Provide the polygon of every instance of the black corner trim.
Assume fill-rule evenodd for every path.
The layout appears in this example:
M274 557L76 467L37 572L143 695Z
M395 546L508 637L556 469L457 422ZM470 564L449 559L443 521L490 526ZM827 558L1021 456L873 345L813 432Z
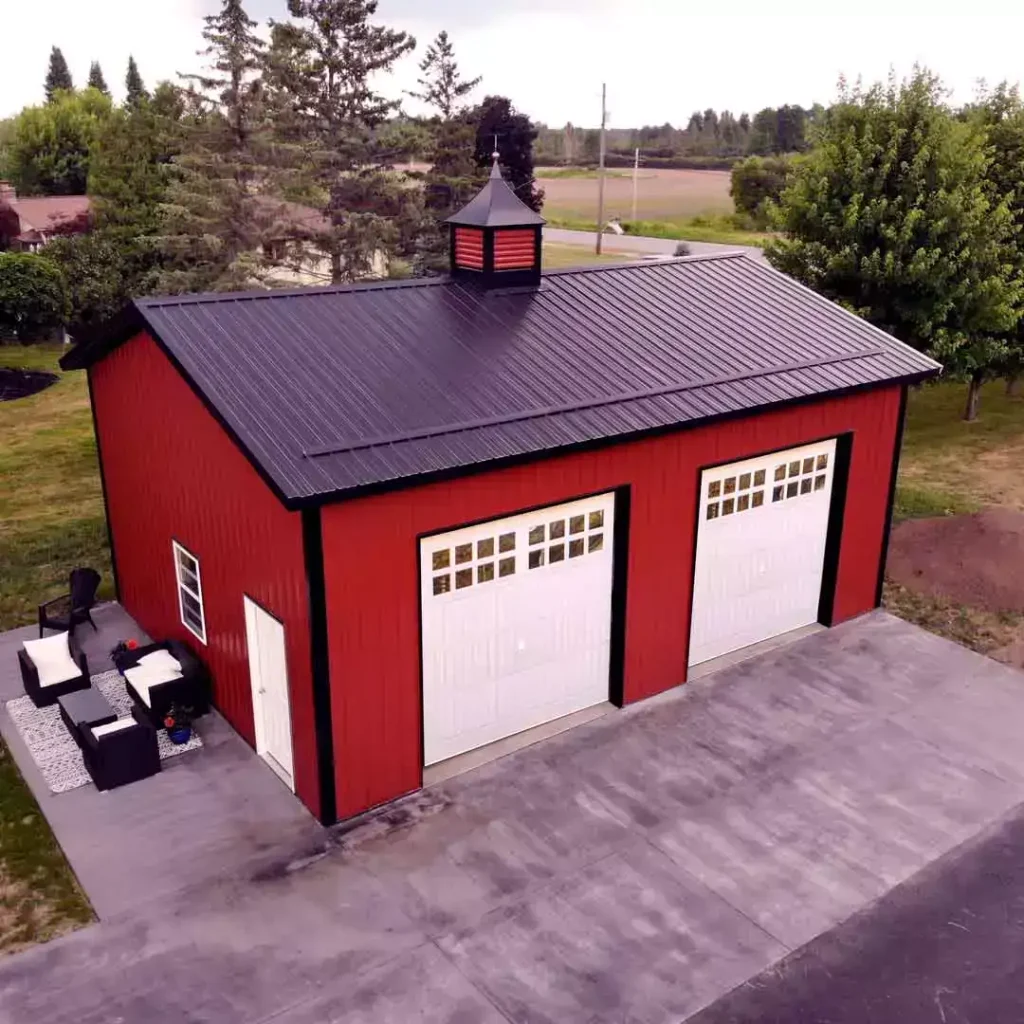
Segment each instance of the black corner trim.
M880 553L875 598L875 608L880 607L882 602L885 573L891 534L900 460L902 450L907 408L909 386L905 383L901 389L901 393L897 425L895 434L883 537Z
M105 469L94 395L92 371L87 368L86 373L93 428L96 446L102 495L115 597L120 601L120 589L115 546L111 520Z
M833 465L832 489L827 528L822 581L819 601L818 620L822 625L833 626L840 556L843 534L853 443L853 433L847 433L837 436Z
M613 577L612 581L609 697L610 703L622 708L624 701L626 624L631 498L631 486L618 487L615 492L613 543Z
M330 826L337 821L337 814L331 704L331 685L329 664L327 614L320 510L316 507L301 511L304 556L308 589L313 708L320 798L320 812L318 817L322 824Z

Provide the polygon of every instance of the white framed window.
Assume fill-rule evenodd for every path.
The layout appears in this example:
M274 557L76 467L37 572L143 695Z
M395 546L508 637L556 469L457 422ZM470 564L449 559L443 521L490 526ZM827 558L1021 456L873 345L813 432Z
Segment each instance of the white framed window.
M176 541L172 541L178 597L180 619L183 625L204 644L206 644L205 614L203 602L199 560Z

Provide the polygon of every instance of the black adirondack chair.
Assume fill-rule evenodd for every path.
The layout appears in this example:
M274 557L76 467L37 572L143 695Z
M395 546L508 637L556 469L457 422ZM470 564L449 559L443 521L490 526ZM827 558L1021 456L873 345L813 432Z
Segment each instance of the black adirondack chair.
M42 604L38 609L40 638L45 628L62 631L72 632L80 623L87 622L97 631L97 627L91 617L91 610L96 602L96 594L101 578L100 574L92 568L76 568L70 573L69 584L69 593Z

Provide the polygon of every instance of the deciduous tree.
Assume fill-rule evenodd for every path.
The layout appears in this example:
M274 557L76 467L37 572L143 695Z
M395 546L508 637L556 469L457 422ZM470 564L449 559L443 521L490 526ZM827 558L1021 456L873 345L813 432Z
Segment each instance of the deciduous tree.
M771 263L917 348L928 351L945 364L948 372L970 381L967 418L976 415L979 384L1007 352L1006 336L1017 327L1024 299L1020 280L1005 255L1014 224L1007 202L993 195L985 176L991 160L981 125L955 118L945 104L940 82L928 71L918 70L909 81L844 92L817 128L817 147L798 165L780 203L778 225L787 237L766 247Z
M60 91L72 91L74 87L72 77L65 58L60 48L54 46L51 50L47 74L44 85L47 102L52 102Z
M795 158L782 156L776 157L763 157L751 156L737 163L731 172L730 193L737 211L747 214L759 227L767 226L770 216L770 204L777 204L785 188L793 167Z
M534 174L533 145L538 133L529 118L515 109L508 98L488 95L480 105L469 112L469 118L476 128L474 156L477 167L483 171L490 170L496 141L501 167L505 178L520 199L536 212L541 212L545 192L537 186Z
M112 108L110 98L90 88L77 92L58 92L48 105L25 108L14 122L7 160L7 172L22 194L68 195L85 194L88 177L91 147L101 127L110 116Z

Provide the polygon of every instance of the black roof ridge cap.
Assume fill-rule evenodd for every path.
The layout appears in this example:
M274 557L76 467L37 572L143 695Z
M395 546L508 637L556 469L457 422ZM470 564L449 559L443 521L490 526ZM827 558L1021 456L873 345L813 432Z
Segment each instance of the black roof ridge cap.
M827 303L848 318L852 319L861 326L866 326L872 331L884 337L890 344L894 344L918 357L928 359L939 373L944 372L945 367L925 352L917 349L862 317L857 315L837 301L829 298L815 291L807 285L781 270L764 261L755 261L761 269L773 275L782 276L785 280L819 301Z
M734 373L669 384L612 395L598 396L570 405L543 407L500 416L436 426L403 433L390 434L353 442L338 442L302 451L303 457L308 459L348 453L493 427L498 427L556 415L577 413L609 405L622 404L704 388L711 388L758 378L769 377L885 355L886 349L877 347L844 353L824 360L806 360Z
M288 289L269 289L219 293L212 292L166 296L144 297L132 300L140 311L178 305L213 304L220 302L259 300L277 298L329 295L445 285L454 283L448 275L397 280L386 279L337 285L311 286Z

